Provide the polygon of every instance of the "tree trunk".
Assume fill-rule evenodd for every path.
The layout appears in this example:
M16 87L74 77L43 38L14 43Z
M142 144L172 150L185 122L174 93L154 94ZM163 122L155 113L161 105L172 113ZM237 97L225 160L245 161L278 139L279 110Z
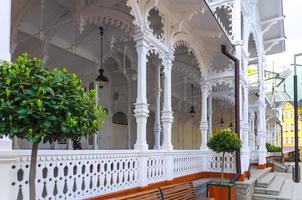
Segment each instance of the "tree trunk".
M38 147L39 143L34 143L32 144L31 159L30 164L29 181L29 190L30 190L29 194L30 196L30 200L35 200L36 198L36 186L35 188L36 171L37 157Z
M222 168L221 166L222 170L221 177L221 181L223 181L224 175L224 164L225 156L225 152L223 152L222 157Z

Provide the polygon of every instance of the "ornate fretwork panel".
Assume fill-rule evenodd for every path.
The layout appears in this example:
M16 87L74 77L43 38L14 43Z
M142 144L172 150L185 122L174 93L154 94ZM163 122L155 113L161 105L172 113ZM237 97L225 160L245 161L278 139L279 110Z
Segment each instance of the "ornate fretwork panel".
M207 0L207 2L210 6L210 7L216 18L221 27L224 31L230 40L233 41L234 39L234 34L232 22L234 21L233 16L234 0Z

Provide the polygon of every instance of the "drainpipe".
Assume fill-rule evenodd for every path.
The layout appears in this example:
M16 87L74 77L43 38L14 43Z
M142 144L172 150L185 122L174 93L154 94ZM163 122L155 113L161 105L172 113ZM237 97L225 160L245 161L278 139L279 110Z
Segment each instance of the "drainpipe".
M282 164L284 161L283 146L283 127L281 123L279 122L276 123L279 125L280 129L281 139L280 137L281 142L280 140L281 150L281 160Z
M240 139L240 101L239 97L240 87L240 71L239 60L233 55L226 50L226 46L222 44L221 49L222 53L231 60L234 61L235 65L235 131L237 134ZM232 178L231 182L234 182L238 180L241 174L241 163L240 150L236 151L236 175Z

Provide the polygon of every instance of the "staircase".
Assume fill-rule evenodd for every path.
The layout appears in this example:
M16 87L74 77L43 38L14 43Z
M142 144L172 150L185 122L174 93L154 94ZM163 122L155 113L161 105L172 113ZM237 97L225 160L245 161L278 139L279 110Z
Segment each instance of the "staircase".
M257 180L254 192L253 197L254 200L292 200L293 198L293 188L294 184L292 180L287 177L285 177L289 174L279 173L275 173L271 172L266 174L263 177L258 180Z

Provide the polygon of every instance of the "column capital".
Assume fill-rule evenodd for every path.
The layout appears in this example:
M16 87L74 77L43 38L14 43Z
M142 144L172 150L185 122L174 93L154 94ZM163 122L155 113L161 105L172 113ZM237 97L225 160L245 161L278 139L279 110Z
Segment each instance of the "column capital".
M172 69L172 64L173 66L172 62L173 60L172 58L168 56L169 57L164 57L162 61L162 65L164 66L164 70L163 71L166 78L169 72L170 73Z
M148 49L150 48L150 47L147 35L139 29L136 29L135 34L134 32L133 38L136 43L136 48L140 47L144 47Z
M202 92L202 93L207 92L209 92L209 84L208 84L204 82L200 82L200 88Z

